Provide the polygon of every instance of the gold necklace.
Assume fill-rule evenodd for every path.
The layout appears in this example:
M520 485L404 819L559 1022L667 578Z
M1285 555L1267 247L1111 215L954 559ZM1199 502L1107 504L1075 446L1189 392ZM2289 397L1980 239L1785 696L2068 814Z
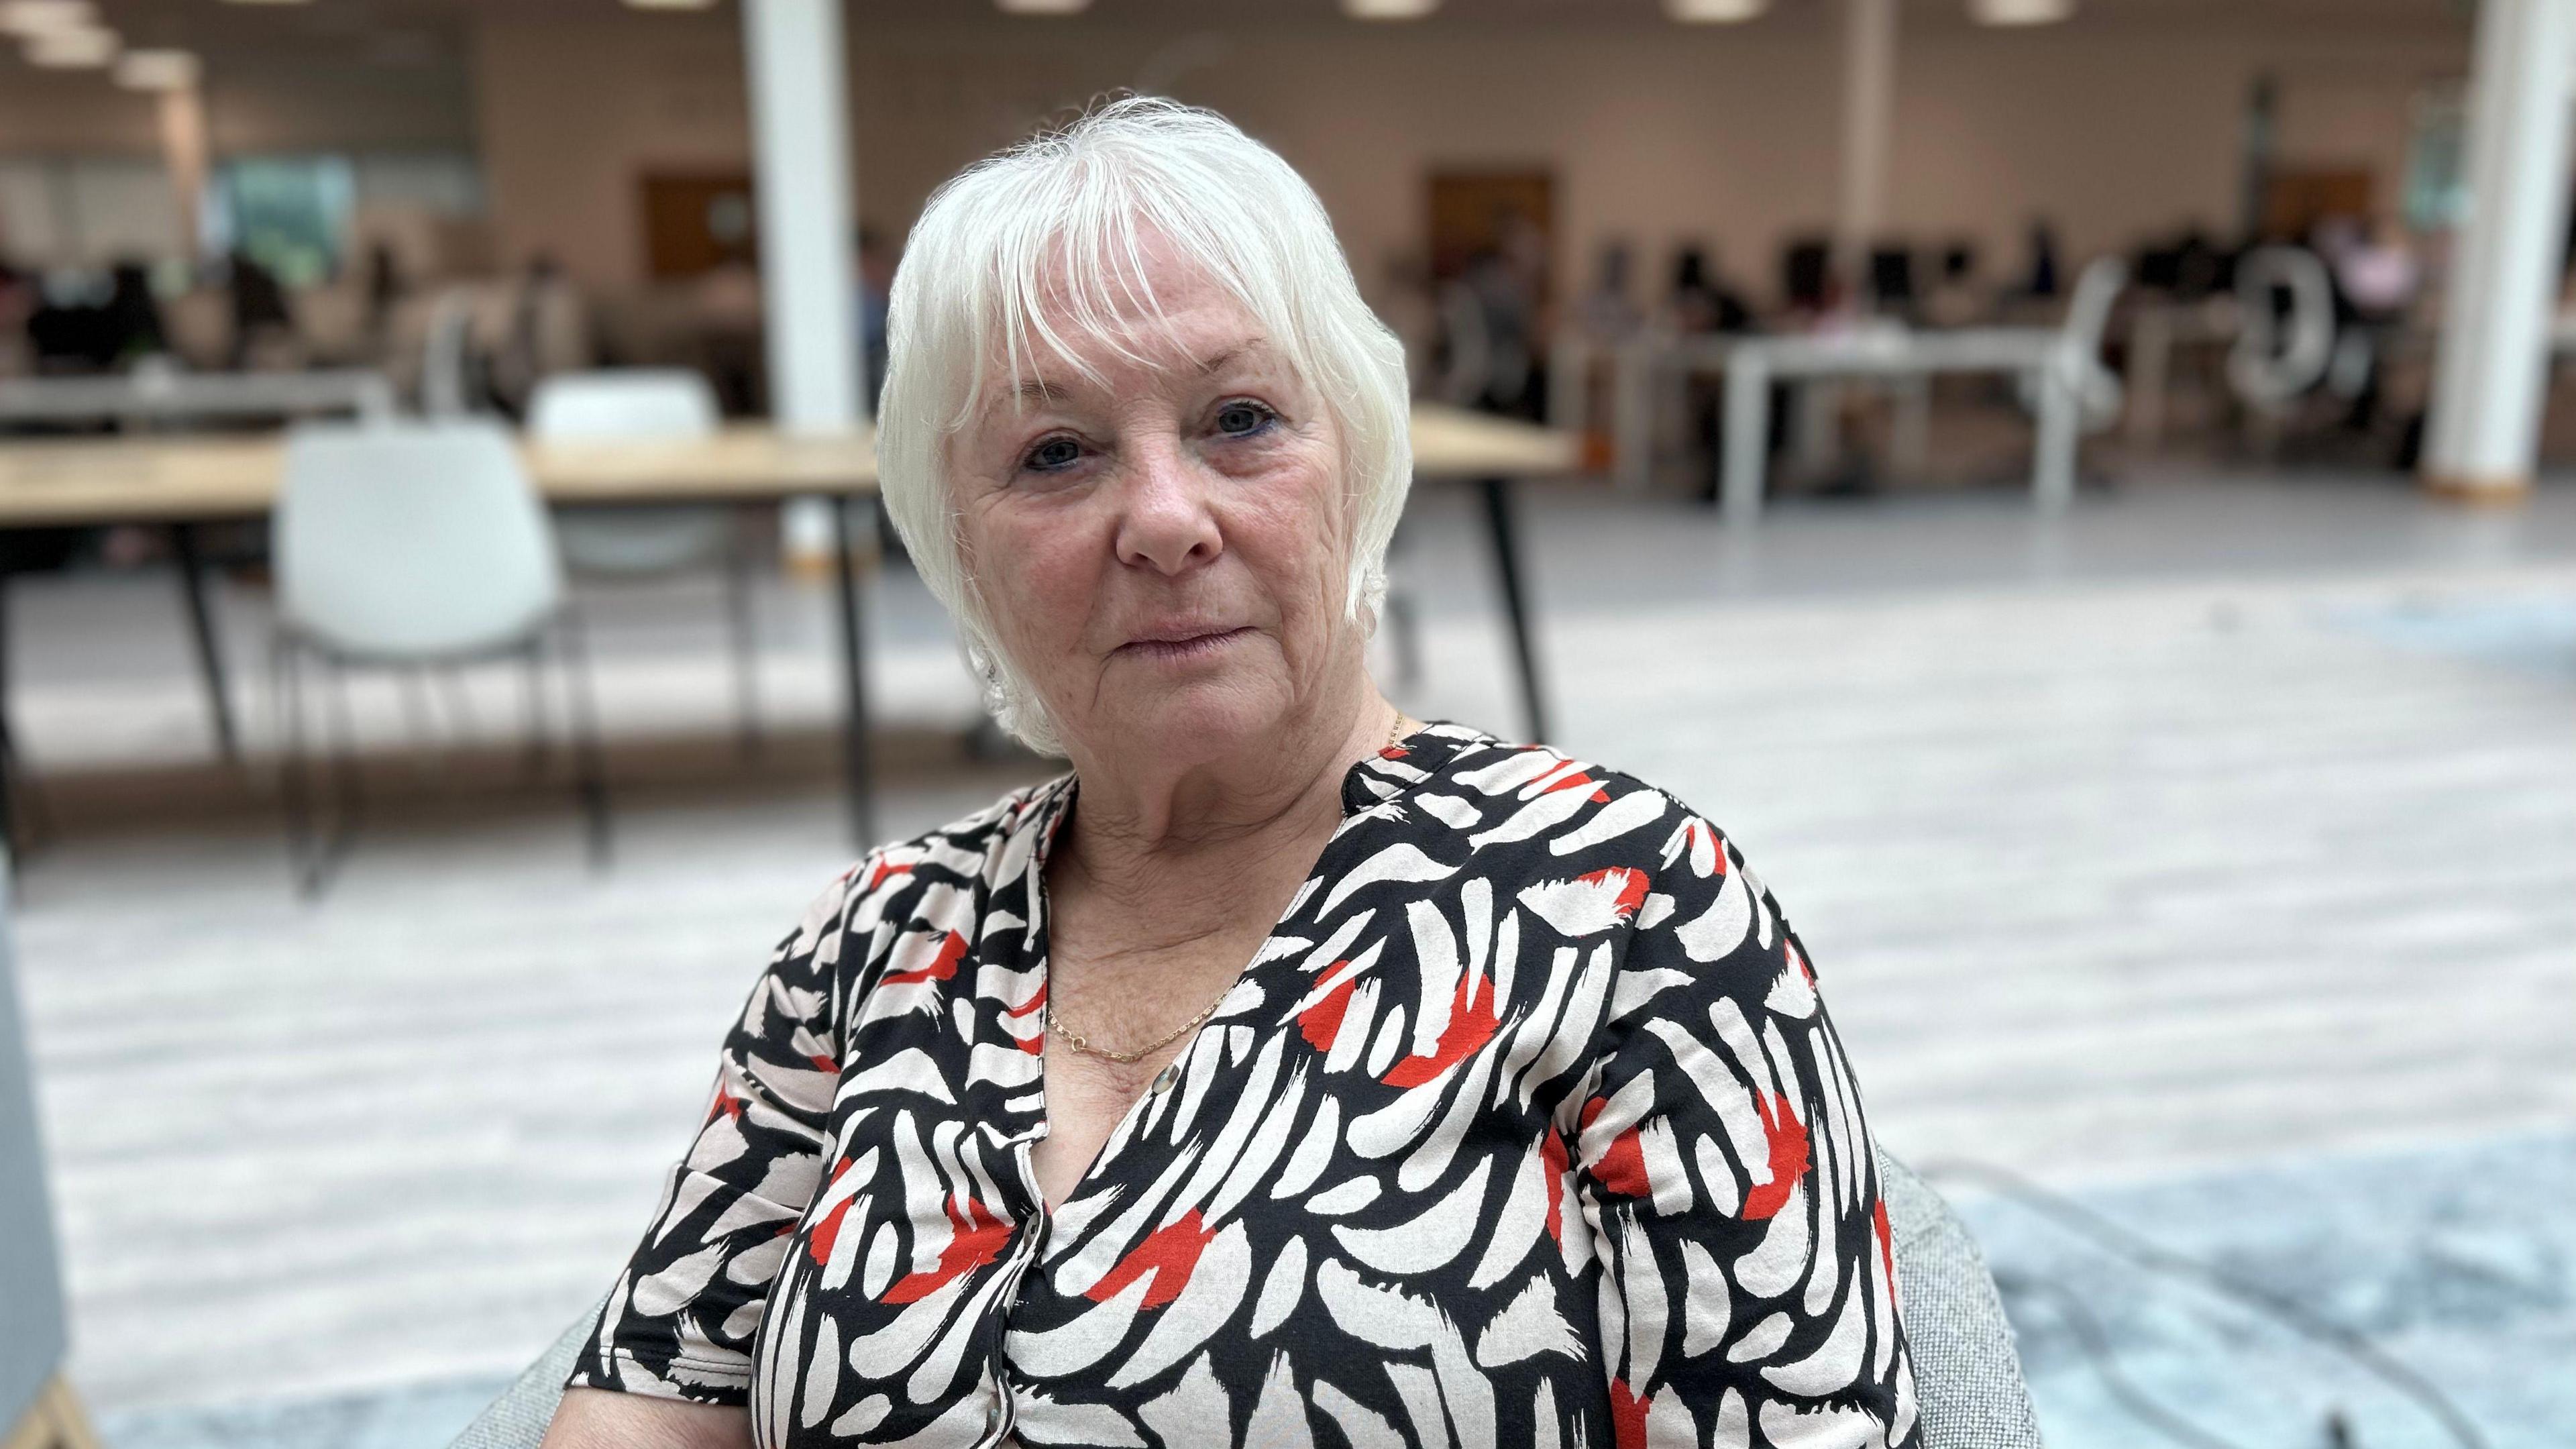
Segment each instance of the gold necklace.
M1065 1024L1051 1001L1044 1010L1045 1025L1075 1052L1122 1064L1133 1064L1150 1056L1201 1026L1214 1015L1232 989L1233 983L1229 983L1227 990L1195 1017L1153 1043L1132 1051L1120 1051L1092 1043Z
M1205 1024L1222 1005L1235 983L1230 981L1226 988L1197 1015L1154 1042L1131 1051L1112 1049L1092 1042L1064 1022L1051 999L1044 1008L1043 1019L1046 1028L1061 1038L1067 1046L1078 1054L1096 1057L1123 1065L1131 1065L1152 1055ZM1406 717L1399 708L1382 751L1393 748L1405 732Z

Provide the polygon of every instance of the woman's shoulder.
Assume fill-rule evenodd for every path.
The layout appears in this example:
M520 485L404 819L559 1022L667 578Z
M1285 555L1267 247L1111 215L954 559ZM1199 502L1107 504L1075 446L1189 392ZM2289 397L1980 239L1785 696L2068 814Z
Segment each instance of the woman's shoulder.
M1578 934L1614 921L1629 930L1687 929L1700 949L1720 922L1741 924L1729 937L1741 940L1747 928L1767 945L1778 907L1739 849L1711 819L1677 793L1634 774L1551 746L1513 743L1474 730L1457 737L1457 748L1421 779L1406 803L1464 850L1432 853L1464 858L1520 904L1560 929Z
M1476 851L1518 846L1542 861L1580 857L1597 865L1668 863L1699 838L1715 846L1726 839L1708 817L1677 793L1625 770L1548 745L1512 743L1481 731L1461 730L1450 736L1456 748L1423 775L1415 794L1421 810L1457 830Z
M910 837L877 846L843 869L807 907L798 935L805 942L832 928L872 930L884 920L918 915L924 897L952 898L1017 878L1039 839L1050 811L1071 779L1070 773L1016 787L972 812Z

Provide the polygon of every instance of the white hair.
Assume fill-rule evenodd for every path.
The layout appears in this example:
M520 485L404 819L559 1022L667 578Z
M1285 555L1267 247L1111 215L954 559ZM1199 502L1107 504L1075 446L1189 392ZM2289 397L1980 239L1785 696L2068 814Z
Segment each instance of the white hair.
M1338 424L1351 539L1344 613L1371 631L1385 592L1383 561L1410 483L1409 394L1402 343L1365 303L1319 198L1282 158L1215 113L1156 98L1124 98L973 165L935 191L913 229L889 292L889 365L880 400L877 442L883 500L925 582L955 617L994 718L1035 750L1061 755L1064 743L1022 671L1003 652L964 559L948 476L951 446L983 407L989 360L999 358L1017 381L1029 381L1041 346L1097 382L1079 344L1097 342L1136 359L1116 318L1133 311L1161 315L1141 259L1149 237L1175 252L1241 303Z

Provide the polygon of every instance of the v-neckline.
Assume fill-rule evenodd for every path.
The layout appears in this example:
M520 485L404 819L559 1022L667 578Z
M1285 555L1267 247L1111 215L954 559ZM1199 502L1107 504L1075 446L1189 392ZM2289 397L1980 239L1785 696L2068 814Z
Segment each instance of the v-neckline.
M1061 1202L1050 1204L1038 1179L1034 1157L1037 1146L1053 1136L1048 1089L1050 1044L1041 1021L1034 1123L1009 1139L1027 1192L1039 1215L1049 1223L1097 1190L1104 1170L1136 1132L1138 1117L1163 1093L1180 1089L1188 1064L1212 1029L1230 1024L1232 998L1265 972L1299 960L1299 952L1273 953L1284 931L1321 886L1334 853L1371 810L1414 789L1471 742L1449 734L1438 735L1439 757L1415 766L1414 779L1392 778L1393 791L1380 796L1365 790L1362 781L1398 761L1409 762L1426 752L1416 743L1437 731L1459 728L1446 720L1424 720L1410 733L1346 767L1339 786L1341 816L1293 892L1207 1020L1191 1034L1154 1080L1171 1077L1167 1086L1150 1085L1129 1102ZM1038 980L1032 1001L1049 1001L1053 974L1053 911L1045 871L1057 836L1069 818L1078 788L1078 777L1069 771L1055 782L1034 828L1037 835L1026 866L1029 918L1023 941Z

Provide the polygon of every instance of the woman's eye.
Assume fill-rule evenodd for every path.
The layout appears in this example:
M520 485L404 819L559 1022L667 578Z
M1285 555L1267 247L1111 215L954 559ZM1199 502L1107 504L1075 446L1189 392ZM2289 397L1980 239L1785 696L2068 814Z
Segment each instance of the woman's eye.
M1231 437L1245 437L1259 432L1277 416L1271 410L1260 404L1248 401L1234 401L1226 404L1219 409L1215 420L1219 433Z
M1059 471L1079 461L1081 454L1080 446L1075 440L1065 437L1052 437L1043 440L1030 449L1022 465L1036 472Z

